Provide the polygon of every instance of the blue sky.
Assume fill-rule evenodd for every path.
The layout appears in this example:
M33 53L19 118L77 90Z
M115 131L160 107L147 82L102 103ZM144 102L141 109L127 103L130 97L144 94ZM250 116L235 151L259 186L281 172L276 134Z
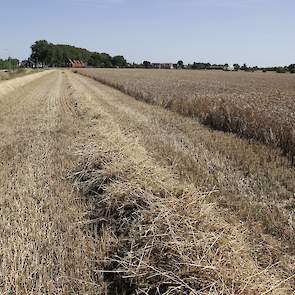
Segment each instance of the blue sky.
M155 62L175 62L180 59L188 63L195 61L218 63L246 63L250 65L287 65L295 62L295 0L289 0L112 0L0 0L0 56L4 57L8 55L24 58L28 57L30 53L30 46L35 40L44 39L54 43L70 44L101 52L107 52L113 55L118 54L124 55L130 62L148 60Z

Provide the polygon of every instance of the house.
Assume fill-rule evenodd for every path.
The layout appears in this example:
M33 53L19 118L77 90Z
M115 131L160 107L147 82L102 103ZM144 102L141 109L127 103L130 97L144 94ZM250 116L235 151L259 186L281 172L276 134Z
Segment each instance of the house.
M235 70L234 66L230 65L225 65L223 69L225 71L235 71Z
M68 66L72 68L85 68L85 64L81 61L79 60L75 60L69 59L69 61Z
M30 59L26 60L22 60L24 61L20 62L19 67L22 68L44 68L45 66L45 65L39 62L35 62L34 60Z
M152 63L152 68L157 69L173 69L177 68L177 65L172 63Z

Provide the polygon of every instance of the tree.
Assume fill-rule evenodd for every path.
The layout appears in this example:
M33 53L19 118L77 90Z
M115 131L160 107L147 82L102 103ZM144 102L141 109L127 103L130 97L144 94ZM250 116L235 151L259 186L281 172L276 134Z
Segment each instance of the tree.
M242 67L239 69L246 71L248 68L246 64L244 63Z
M112 59L112 63L114 67L121 67L119 68L127 67L127 62L123 56L114 56Z
M107 68L111 68L113 67L112 63L112 59L110 55L106 53L101 53L102 61L102 63L103 67Z
M238 64L234 64L233 66L235 71L239 71L240 69L240 65Z
M122 67L127 66L127 62L123 56L116 56L112 58L109 54L105 53L91 52L86 49L62 44L55 44L49 43L45 40L36 41L31 47L32 53L30 59L36 63L42 63L43 65L54 66L58 66L62 67L67 65L69 63L69 59L74 60L79 60L94 67L106 67L110 68L115 66Z
M39 40L41 41L36 41L31 47L32 51L31 58L35 63L41 62L39 63L45 64L47 57L48 59L49 51L49 45L47 41L45 40Z
M210 69L211 65L210 63L206 63L194 62L193 65L190 66L191 69L202 70L206 69Z
M288 66L288 71L289 69L290 73L295 73L295 64L292 64Z
M184 67L184 62L181 60L180 59L177 63L177 68L183 69Z
M1 59L0 60L0 69L10 69L8 70L14 69L16 68L19 62L19 60L14 58L8 57L9 58L5 60Z
M151 62L147 61L144 61L143 64L144 68L151 68Z
M102 67L103 63L101 54L97 53L93 53L88 60L88 65L94 67Z
M277 73L286 73L286 69L283 67L277 67L276 70Z

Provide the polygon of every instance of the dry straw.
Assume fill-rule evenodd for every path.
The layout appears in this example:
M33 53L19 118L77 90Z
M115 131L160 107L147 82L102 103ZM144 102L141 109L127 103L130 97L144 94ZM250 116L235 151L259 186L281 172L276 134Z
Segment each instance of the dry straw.
M122 134L118 127L107 117L100 116L99 122L95 127L95 140L77 151L81 161L80 167L71 174L71 179L83 194L92 209L89 215L92 229L97 236L109 237L112 242L103 239L97 247L104 248L107 255L103 260L98 261L97 272L102 274L108 285L107 290L108 294L259 294L274 288L277 294L287 294L289 289L288 284L274 274L272 264L263 269L256 264L250 245L247 241L247 231L240 223L233 224L227 223L213 203L207 202L207 194L198 192L193 186L178 181L169 170L159 167L133 137L129 138Z
M293 163L295 152L295 136L294 129L295 119L294 115L295 107L294 103L295 91L295 78L292 74L281 76L276 74L262 73L229 73L214 71L181 71L125 70L103 70L79 69L78 72L118 89L138 99L151 103L156 104L184 115L198 119L202 123L214 129L235 133L242 137L256 140L272 146L281 148Z

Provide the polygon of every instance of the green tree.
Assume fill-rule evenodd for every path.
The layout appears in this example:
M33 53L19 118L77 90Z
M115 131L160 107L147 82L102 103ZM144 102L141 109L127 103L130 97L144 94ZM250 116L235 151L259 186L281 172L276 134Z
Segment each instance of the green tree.
M177 63L177 68L183 69L184 67L184 62L181 60L180 59Z
M239 69L246 71L248 68L248 66L244 63L242 67Z
M11 57L8 57L10 58L3 60L4 59L0 59L0 69L5 69L10 70L14 69L18 66L19 62L19 60Z
M103 67L107 68L111 68L113 67L112 63L112 59L110 55L106 53L101 53Z
M286 69L283 67L277 67L276 70L277 73L286 73Z
M45 40L36 41L31 47L32 53L30 59L37 63L41 63L48 66L57 66L64 67L69 63L69 59L74 60L79 60L94 67L108 67L110 68L115 66L122 67L127 66L127 62L123 56L116 56L112 58L109 54L105 53L91 52L86 49L63 44L55 44L49 43Z
M127 62L123 56L114 56L112 59L112 63L114 67L121 67L119 68L127 67Z
M240 65L238 64L234 64L233 66L235 70L235 71L239 71L240 69Z
M190 66L191 69L202 70L206 69L210 69L211 65L210 63L194 62L193 65Z
M31 46L32 52L31 57L34 62L39 63L45 64L48 58L49 53L48 48L49 50L49 45L47 41L45 40L39 40L41 41L37 41Z
M93 53L90 57L88 61L88 65L94 67L102 67L103 63L101 54L97 53Z
M151 68L152 66L151 67L151 62L149 61L143 61L143 64L144 68Z

